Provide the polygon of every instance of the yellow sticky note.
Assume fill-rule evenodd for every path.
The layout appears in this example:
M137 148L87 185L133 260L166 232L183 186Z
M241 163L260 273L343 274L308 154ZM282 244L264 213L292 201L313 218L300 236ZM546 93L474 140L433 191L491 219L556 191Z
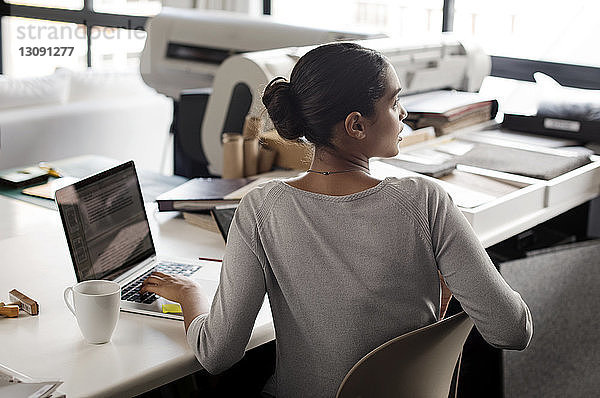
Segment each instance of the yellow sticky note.
M162 312L165 313L182 313L182 310L180 305L176 303L172 304L163 304L162 307Z

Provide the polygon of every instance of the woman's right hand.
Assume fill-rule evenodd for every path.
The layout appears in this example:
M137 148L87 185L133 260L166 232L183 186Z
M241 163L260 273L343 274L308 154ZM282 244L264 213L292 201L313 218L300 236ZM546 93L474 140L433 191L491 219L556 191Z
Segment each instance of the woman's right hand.
M204 293L200 284L190 278L183 276L166 274L158 271L152 273L143 283L139 292L152 292L171 301L179 303L182 309L184 318L184 323L186 331L192 321L199 315L209 312L210 307L208 298Z
M140 289L140 292L150 292L174 302L181 303L185 301L188 297L192 297L202 295L202 291L200 285L192 279L181 275L171 275L156 271L152 273L149 277L144 280Z

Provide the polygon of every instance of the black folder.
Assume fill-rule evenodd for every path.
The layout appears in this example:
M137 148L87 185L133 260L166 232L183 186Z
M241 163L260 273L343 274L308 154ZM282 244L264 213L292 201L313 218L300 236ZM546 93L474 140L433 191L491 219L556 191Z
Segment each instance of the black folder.
M158 196L156 200L159 211L205 211L213 207L221 205L234 204L238 203L241 199L226 199L227 195L243 187L254 180L248 178L234 179L208 178L194 178L175 188Z

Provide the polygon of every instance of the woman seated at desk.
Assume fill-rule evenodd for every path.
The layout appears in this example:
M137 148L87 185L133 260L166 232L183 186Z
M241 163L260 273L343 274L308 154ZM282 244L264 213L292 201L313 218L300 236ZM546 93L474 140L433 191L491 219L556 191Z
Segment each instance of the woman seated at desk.
M210 310L200 288L190 279L155 272L142 288L182 304L188 341L203 367L213 374L223 371L241 359L266 292L269 298L276 332L277 350L274 394L283 397L333 397L346 373L363 355L392 338L439 320L444 314L452 292L486 340L498 348L525 349L532 335L531 313L519 294L512 290L497 271L465 218L440 186L422 178L387 178L381 181L369 176L369 157L395 157L406 112L399 103L400 82L393 68L381 54L352 43L335 43L321 46L302 56L293 69L289 82L279 77L270 82L263 93L263 102L280 136L293 141L303 136L315 145L315 156L307 173L295 179L272 181L248 193L241 202L231 225L222 266L220 284Z

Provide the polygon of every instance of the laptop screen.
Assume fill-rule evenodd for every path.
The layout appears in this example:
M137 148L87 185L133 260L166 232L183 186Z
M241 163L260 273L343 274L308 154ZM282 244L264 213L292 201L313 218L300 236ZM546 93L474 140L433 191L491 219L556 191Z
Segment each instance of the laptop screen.
M155 251L134 164L131 161L84 179L57 191L55 196L65 232L78 282L93 279L108 279L113 280L142 261L154 255Z

